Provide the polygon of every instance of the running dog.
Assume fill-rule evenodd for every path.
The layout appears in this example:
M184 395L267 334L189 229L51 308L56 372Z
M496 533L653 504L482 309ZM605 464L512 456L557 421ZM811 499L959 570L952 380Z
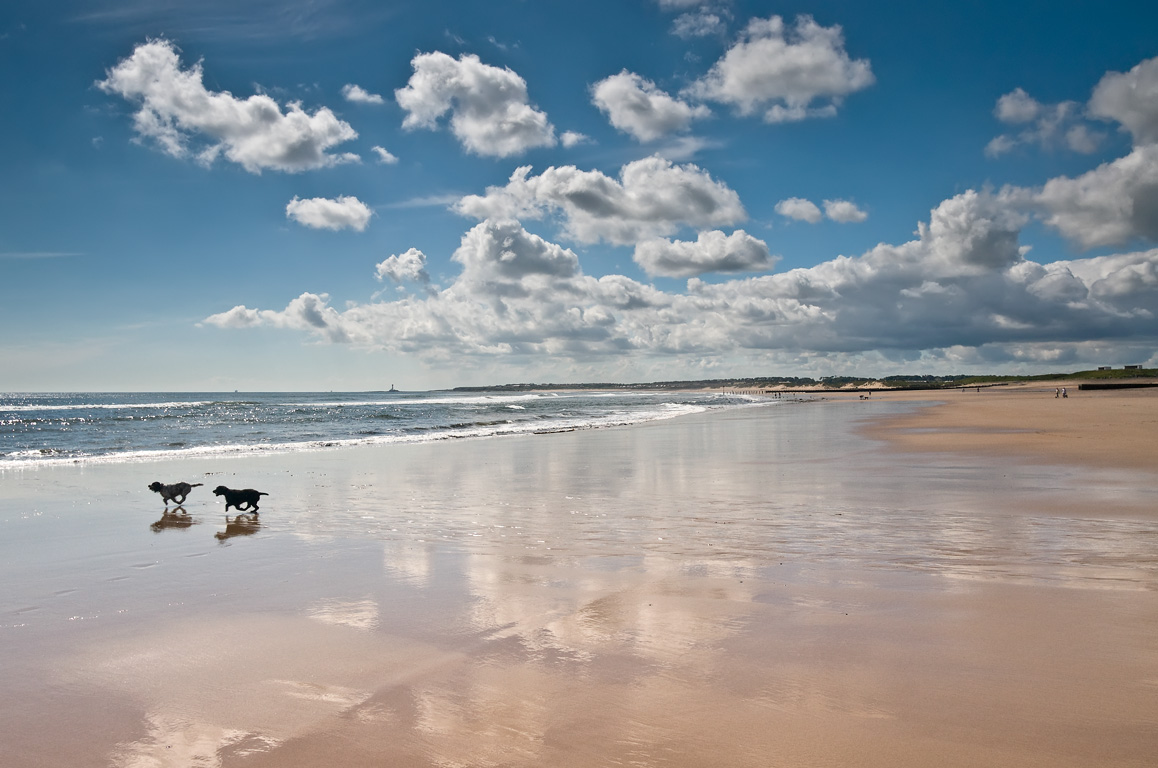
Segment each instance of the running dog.
M240 490L230 489L224 486L219 486L212 492L218 496L224 496L226 501L226 512L231 506L236 508L239 512L257 514L259 497L270 494L250 489L244 489Z
M159 493L165 502L166 507L171 500L178 506L183 504L191 489L203 485L200 483L191 484L184 482L180 482L166 485L159 482L153 482L148 487L149 490Z

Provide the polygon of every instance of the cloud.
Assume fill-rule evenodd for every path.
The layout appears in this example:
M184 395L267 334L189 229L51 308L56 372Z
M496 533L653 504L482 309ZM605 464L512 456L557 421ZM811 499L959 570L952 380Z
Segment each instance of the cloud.
M659 238L644 241L636 245L633 258L651 276L686 277L712 272L739 272L762 271L772 268L774 261L765 243L741 230L737 230L730 235L725 235L721 230L700 232L695 242L675 241Z
M544 113L528 105L526 82L512 70L483 64L477 55L465 54L456 60L443 52L417 54L412 61L414 72L406 87L394 91L396 101L407 113L402 126L407 129L437 129L439 120L449 112L451 131L467 151L483 156L506 157L522 154L533 148L554 146L556 142L554 129Z
M486 220L465 233L451 259L462 266L461 276L448 288L419 298L407 296L395 301L353 306L340 313L324 304L325 296L305 292L281 311L257 310L240 306L206 319L204 323L224 328L262 326L302 330L322 341L345 341L443 358L462 355L557 354L563 355L593 353L608 347L627 349L633 344L614 329L615 310L633 311L650 306L658 291L620 276L597 279L581 274L576 253L527 232L513 220Z
M717 149L725 145L720 141L692 135L679 135L670 137L653 145L655 154L674 162L681 162L693 159L697 154L706 149Z
M999 135L991 140L986 146L983 153L988 157L995 158L1000 156L1009 152L1017 146L1017 142L1012 137L1005 135Z
M331 148L358 136L353 128L324 107L310 114L297 102L289 102L284 109L268 96L260 93L240 100L227 91L213 92L204 87L201 62L182 70L176 46L166 39L157 39L138 45L131 55L106 72L106 79L95 84L103 91L139 104L133 125L138 136L157 145L165 153L177 158L193 157L207 166L221 155L252 173L270 170L297 172L358 161L357 154L330 155Z
M1158 144L1145 141L1145 104L1135 108L1118 94L1102 115L1123 122L1137 143L1130 153L1079 176L1054 178L1037 188L1007 186L998 192L969 190L940 202L917 227L916 237L900 244L881 243L857 257L840 256L812 267L709 282L694 276L708 272L769 270L774 264L766 244L742 231L720 231L746 217L736 193L694 165L676 165L658 155L625 165L616 178L570 166L550 167L536 177L527 166L515 171L506 185L458 200L454 210L481 220L464 235L452 258L463 270L445 288L334 310L324 294L303 293L280 311L237 307L205 320L225 327L265 326L300 330L321 341L352 343L440 361L543 359L620 371L626 360L692 366L824 359L835 364L921 360L947 369L1013 363L1033 367L1154 358L1158 339L1158 247L1038 264L1019 238L1033 216L1085 248L1158 241ZM561 233L577 242L634 245L636 262L651 276L690 276L683 291L664 291L616 273L597 278L584 273L579 253L526 231L518 219L557 219ZM776 205L779 214L806 221L863 219L865 213L847 200L824 200L824 210L804 198L789 198ZM997 110L1012 124L1034 129L1055 109L1016 94ZM379 264L378 279L406 280L424 270L425 256L413 249ZM700 230L695 242L670 239L685 226Z
M726 22L719 14L702 9L695 12L682 14L673 21L672 28L672 34L684 39L688 39L721 34L726 30Z
M1024 129L1015 134L1002 134L991 140L985 148L986 156L996 158L1022 145L1035 145L1043 149L1052 150L1061 147L1084 154L1093 153L1104 136L1085 125L1081 105L1071 100L1049 105L1037 101L1021 88L1017 88L999 98L993 112L1000 122L1012 125L1025 125Z
M841 223L859 223L865 221L869 216L853 203L849 201L839 200L823 200L825 214L829 219Z
M385 208L401 209L430 207L449 208L453 206L461 199L461 195L457 193L446 193L414 197L382 205Z
M381 105L385 103L384 99L381 95L368 92L361 87L355 84L346 84L342 89L342 95L348 101L358 103L377 105Z
M1158 249L1041 264L1026 259L1018 237L1027 217L1012 210L1000 195L970 190L940 203L918 227L918 238L898 245L882 244L857 257L839 257L809 268L713 283L691 278L684 292L665 292L618 274L596 278L583 273L577 253L529 233L517 221L485 219L464 235L452 258L463 270L448 287L422 296L350 306L340 313L327 305L324 295L304 293L278 312L236 307L204 321L222 327L264 326L299 329L322 341L342 341L440 360L547 355L553 360L600 361L655 359L755 361L821 355L840 361L863 357L971 362L1012 361L1040 363L1104 353L1109 346L1142 349L1158 340L1154 329L1158 302ZM694 243L660 243L656 251L692 253L683 263L695 262L712 249ZM759 242L735 232L730 239L749 246ZM727 242L721 232L700 239Z
M1042 105L1030 96L1020 87L1009 93L999 97L994 113L999 120L1006 123L1016 124L1032 122L1037 119L1044 109Z
M1158 57L1143 61L1126 73L1111 72L1104 75L1093 91L1088 107L1091 114L1097 117L1118 121L1132 135L1135 145L1158 144Z
M794 197L779 201L774 208L776 212L785 217L814 224L819 222L822 217L821 210L813 202L802 198Z
M625 70L609 77L592 86L592 102L606 114L614 127L644 142L654 141L668 134L687 130L692 120L709 116L711 111L702 105L694 107L669 95L661 90L652 82Z
M408 282L418 282L424 284L430 284L430 277L425 268L426 257L423 252L415 248L411 248L404 253L397 255L392 255L376 265L376 276L379 281L389 279L397 283Z
M1158 108L1154 104L1154 94L1158 92L1158 62L1158 58L1144 61L1126 73L1108 72L1094 89L1089 105L1090 112L1097 117L1119 121L1134 139L1134 147L1128 154L1074 177L1061 176L1049 180L1039 188L1008 186L1001 190L1001 198L1007 206L1036 216L1083 249L1126 245L1138 240L1158 243L1158 122ZM1040 105L1019 89L999 100L997 114L1039 127L1043 119L1057 112L1053 108ZM1080 140L1084 125L1076 124L1068 129L1068 141Z
M339 230L349 228L360 232L365 230L373 214L369 206L352 196L342 196L335 199L319 198L300 199L296 196L286 205L286 216L305 226L318 229Z
M1078 177L1060 177L1049 180L1039 191L1013 187L1003 191L1012 204L1039 210L1046 223L1084 248L1125 244L1137 238L1158 242L1158 144L1137 147L1128 155L1102 165Z
M833 116L847 95L873 85L874 78L868 59L852 60L845 51L842 31L839 26L821 27L809 16L799 16L790 29L778 15L766 19L753 19L734 45L712 67L706 76L690 86L686 91L689 96L733 105L743 116L762 111L765 121L774 123Z
M561 135L560 140L563 146L568 149L583 144L592 143L592 139L586 135L579 132L571 131L566 131Z
M616 244L634 244L644 239L672 234L682 226L705 228L731 225L745 220L746 213L736 193L693 164L677 165L661 157L653 156L624 165L617 181L598 171L581 171L574 166L550 167L537 176L530 176L531 166L517 168L505 187L488 187L485 195L473 195L462 198L454 208L460 214L479 219L537 219L556 213L561 215L563 230L572 239L585 243L604 241Z
M814 224L818 223L822 217L821 209L815 203L803 198L794 197L782 200L776 204L775 211L785 217ZM824 210L824 215L831 220L841 223L858 223L866 220L869 216L852 202L844 200L823 200Z
M400 161L398 158L387 150L380 146L373 146L370 150L377 155L379 163L390 165L396 164Z
M706 0L656 0L661 9L666 11L681 10L698 6L703 4Z
M231 310L208 317L202 322L222 328L234 329L264 326L310 332L325 342L346 343L354 340L344 332L342 316L336 310L328 306L329 294L315 294L307 292L292 300L284 310L278 311L249 309L242 305L235 306Z
M1025 215L1007 206L1002 198L971 190L946 200L931 211L929 223L919 223L918 231L921 256L924 262L922 268L935 276L978 275L1007 269L1021 262L1023 258L1018 244L1019 234L1027 219Z

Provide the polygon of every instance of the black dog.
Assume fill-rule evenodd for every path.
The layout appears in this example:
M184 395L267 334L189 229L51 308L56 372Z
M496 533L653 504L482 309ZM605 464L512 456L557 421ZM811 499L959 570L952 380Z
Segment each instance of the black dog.
M166 485L159 482L153 482L148 487L149 490L159 493L168 507L169 501L172 501L179 506L183 504L187 496L193 487L197 487L202 485L201 483L191 484L182 482Z
M250 489L237 490L219 486L212 492L218 496L224 496L226 500L226 512L232 506L241 512L257 514L259 497L270 494Z

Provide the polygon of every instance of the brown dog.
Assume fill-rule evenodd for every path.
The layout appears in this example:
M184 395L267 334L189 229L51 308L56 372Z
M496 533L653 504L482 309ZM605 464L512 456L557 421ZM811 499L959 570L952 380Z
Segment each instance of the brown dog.
M219 486L212 492L218 496L224 496L226 501L226 512L232 506L240 512L257 514L259 497L270 494L250 489L230 489L224 486Z
M166 507L171 500L178 506L182 505L193 487L197 487L202 485L201 483L191 484L184 482L180 482L166 485L159 482L153 482L148 487L149 490L159 493L165 502Z

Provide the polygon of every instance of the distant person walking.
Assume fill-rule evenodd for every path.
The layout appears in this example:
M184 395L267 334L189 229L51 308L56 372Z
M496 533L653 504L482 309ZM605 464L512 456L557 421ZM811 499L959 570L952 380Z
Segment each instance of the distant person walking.
M1061 389L1061 397L1064 398L1068 398L1068 395L1065 387L1064 387L1062 388Z
M1055 399L1059 397L1060 395L1060 390L1057 388L1055 388Z

